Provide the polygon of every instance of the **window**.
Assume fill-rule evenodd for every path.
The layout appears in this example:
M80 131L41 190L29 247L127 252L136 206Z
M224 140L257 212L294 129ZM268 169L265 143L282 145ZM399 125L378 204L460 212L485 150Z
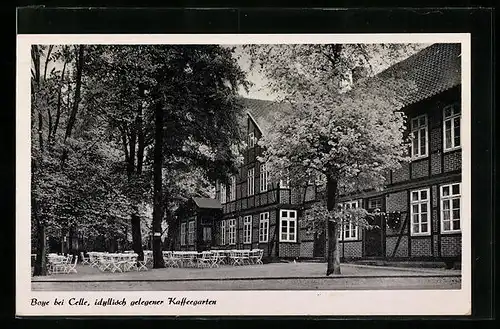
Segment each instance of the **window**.
M266 213L260 213L259 218L259 242L268 242L269 230L269 212L264 212Z
M451 105L443 108L443 121L444 143L444 150L446 151L455 149L460 147L461 143L461 136L460 132L461 122L461 116L460 107L457 105Z
M231 176L230 179L230 187L229 196L229 200L232 201L236 200L236 178L235 176Z
M211 242L212 238L212 232L211 227L207 226L204 226L203 229L203 241L207 242Z
M267 167L265 163L262 163L260 166L260 192L264 192L268 190L269 178L269 173L267 169Z
M181 223L180 234L180 244L182 245L186 245L186 223Z
M430 202L429 189L422 189L420 190L411 191L410 207L411 223L411 235L414 236L422 235L426 235L430 234L430 212L429 214Z
M378 198L374 199L370 199L368 203L368 208L371 210L379 209L381 212L382 208L382 200L381 198Z
M243 230L243 243L249 244L250 242L251 244L252 234L252 216L246 216L244 217Z
M293 210L280 210L280 242L296 242L297 211Z
M256 138L255 137L254 132L250 132L248 135L248 147L251 148L255 147L256 142Z
M232 245L236 244L236 219L230 219L228 224L229 228L228 235L229 244Z
M221 223L221 245L225 245L227 243L226 238L226 220L222 220Z
M222 184L220 184L220 200L221 204L222 204L226 203L227 199L226 196L227 196L226 189L226 185Z
M188 243L189 245L193 245L194 243L194 237L195 233L194 226L195 222L194 221L190 221L188 224Z
M347 223L345 223L339 227L338 232L338 236L339 240L345 240L343 241L353 240L357 240L358 238L358 227L355 223L351 222ZM341 207L345 209L349 209L358 208L358 201L350 201L352 202L347 202L340 205Z
M421 115L411 120L411 132L413 137L412 146L412 157L417 158L424 157L428 155L428 134L427 115Z
M255 178L254 176L255 172L255 168L249 168L247 174L247 195L249 196L254 195L254 184Z
M458 183L441 186L441 232L443 233L460 232L461 228L460 224L461 214L461 185L462 184Z

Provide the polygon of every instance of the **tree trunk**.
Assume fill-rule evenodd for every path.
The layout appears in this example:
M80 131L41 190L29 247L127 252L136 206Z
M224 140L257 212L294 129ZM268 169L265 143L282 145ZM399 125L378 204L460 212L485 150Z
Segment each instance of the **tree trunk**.
M76 83L75 87L74 100L72 108L66 129L65 136L65 140L72 135L72 131L74 127L76 121L76 117L78 110L79 103L81 99L81 89L83 69L84 58L83 60L84 52L84 46L79 44L76 59Z
M144 95L144 87L139 84L138 91L139 100L138 102L137 113L135 125L132 131L130 146L130 148L127 170L128 171L129 183L131 182L130 178L136 173L139 180L142 173L142 167L144 155L144 136L143 132L142 107L142 103ZM137 205L135 205L131 215L132 237L132 244L134 252L138 254L138 261L144 261L144 255L142 243L141 224ZM136 135L138 140L137 151L137 164L134 168L135 159ZM126 153L126 162L127 160L127 152ZM125 143L125 151L127 151Z
M76 117L78 110L79 105L81 98L81 89L83 68L84 58L84 46L79 44L76 59L76 83L75 88L74 99L70 115L67 124L64 139L64 143L72 135L72 131L75 125L76 121ZM62 155L62 166L63 168L68 155L68 150L65 148Z
M132 244L134 252L138 255L138 260L143 262L144 258L144 253L142 247L140 218L137 211L137 207L135 207L134 211L131 216L132 240Z
M32 199L33 212L35 217L37 228L37 249L36 258L34 266L34 271L33 276L43 276L47 275L46 252L46 236L45 227L44 223L40 220L38 212L39 212L36 200Z
M340 258L338 238L337 236L338 224L333 221L327 221L326 226L328 237L327 264L327 268L326 275L328 276L332 274L341 274L340 263ZM327 180L327 208L330 212L335 209L336 201L336 197L338 184L338 180L328 175Z
M67 64L67 62L66 58L65 58L61 75L60 84L58 91L57 105L55 117L55 120L53 128L49 133L49 144L53 144L54 141L56 136L59 124L59 119L60 121L62 102L63 104L62 97L62 86L64 82L64 78Z
M163 106L161 99L158 99L155 105L155 135L154 158L153 168L154 192L153 219L152 223L153 237L153 268L163 268L164 264L162 252L161 237L161 225L163 214L162 178L163 152L162 153L163 141Z

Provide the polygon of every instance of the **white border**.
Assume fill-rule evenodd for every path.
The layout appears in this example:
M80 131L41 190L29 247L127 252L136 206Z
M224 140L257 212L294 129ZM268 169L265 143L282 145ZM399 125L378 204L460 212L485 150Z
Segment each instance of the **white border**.
M466 315L471 313L471 203L471 189L470 76L470 34L303 34L243 35L227 34L207 35L203 34L153 35L138 34L110 35L17 35L16 144L16 316L39 315L230 315L441 315ZM336 43L399 43L403 42L422 43L462 43L462 104L463 114L462 177L463 217L462 246L462 288L458 290L324 291L192 291L180 292L176 291L124 292L109 291L103 292L55 292L31 291L30 276L30 149L30 44L208 44L212 43L227 44ZM55 296L59 298L84 297L92 300L97 297L163 299L176 296L194 299L209 298L218 300L216 306L193 307L165 306L150 307L110 306L106 307L62 306L30 307L30 298L52 300Z

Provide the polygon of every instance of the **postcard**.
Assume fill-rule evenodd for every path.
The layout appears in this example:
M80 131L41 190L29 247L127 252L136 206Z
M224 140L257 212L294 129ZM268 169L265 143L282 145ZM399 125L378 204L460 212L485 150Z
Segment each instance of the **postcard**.
M21 316L60 316L147 315L183 316L228 315L236 316L281 315L466 315L471 313L471 55L469 34L153 34L17 35L16 153L16 315Z

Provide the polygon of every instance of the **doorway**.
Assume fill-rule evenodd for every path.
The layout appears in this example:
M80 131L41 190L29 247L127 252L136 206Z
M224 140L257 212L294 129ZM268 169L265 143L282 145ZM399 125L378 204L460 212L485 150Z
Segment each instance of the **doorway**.
M325 257L326 239L325 237L326 235L323 229L319 232L315 232L314 236L313 255L314 258L323 258Z
M383 257L383 250L382 225L383 223L381 215L376 215L368 219L369 225L373 226L371 229L366 229L364 233L364 255L367 257Z

